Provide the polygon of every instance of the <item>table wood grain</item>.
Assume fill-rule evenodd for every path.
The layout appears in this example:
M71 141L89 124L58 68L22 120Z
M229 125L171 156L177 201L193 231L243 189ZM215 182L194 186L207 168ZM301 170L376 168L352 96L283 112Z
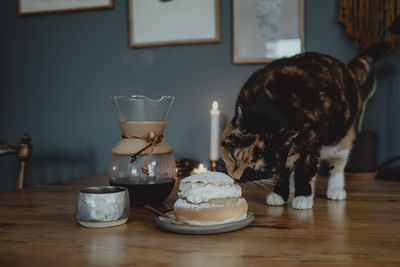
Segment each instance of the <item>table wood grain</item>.
M255 213L256 218L250 226L242 230L225 234L202 236L182 235L161 231L153 223L153 214L142 208L133 208L126 225L103 229L84 228L75 221L75 202L79 189L89 186L107 184L106 175L94 175L81 179L72 180L58 185L48 185L17 191L0 193L0 266L129 266L133 265L148 266L227 266L303 265L362 264L375 265L379 264L400 265L400 183L383 181L356 181L347 183L348 201L336 201L326 200L324 196L325 179L319 180L314 208L309 210L295 210L289 207L270 207L265 204L266 190L251 185L243 186L244 194L249 203L249 209ZM170 197L160 209L170 209L176 198L176 191Z

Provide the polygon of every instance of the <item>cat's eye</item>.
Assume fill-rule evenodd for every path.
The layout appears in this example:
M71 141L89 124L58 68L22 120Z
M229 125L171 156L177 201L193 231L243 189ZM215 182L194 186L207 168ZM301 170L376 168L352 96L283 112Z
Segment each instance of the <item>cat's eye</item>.
M231 151L229 152L232 159L236 162L237 162L236 158L233 152Z
M253 155L255 159L259 159L262 158L261 148L260 150L257 146L254 150Z

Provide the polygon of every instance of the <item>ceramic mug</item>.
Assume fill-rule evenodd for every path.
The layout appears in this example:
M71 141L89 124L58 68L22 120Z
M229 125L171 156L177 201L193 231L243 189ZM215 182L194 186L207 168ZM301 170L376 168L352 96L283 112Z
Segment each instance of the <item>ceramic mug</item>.
M126 188L117 186L99 186L95 187L90 187L80 190L76 204L76 218L82 226L89 227L101 228L115 226L124 224L128 219L130 211L130 204L128 191Z

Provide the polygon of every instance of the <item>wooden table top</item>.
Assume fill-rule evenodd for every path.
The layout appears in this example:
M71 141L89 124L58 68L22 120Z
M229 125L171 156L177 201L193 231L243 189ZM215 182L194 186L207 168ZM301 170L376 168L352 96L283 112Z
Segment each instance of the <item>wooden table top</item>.
M73 180L57 185L49 185L16 191L0 193L0 266L92 266L142 265L147 266L245 266L284 265L308 265L312 263L322 265L330 265L334 263L355 264L400 264L400 183L383 181L355 181L347 184L348 201L328 201L323 196L325 179L318 183L315 205L312 210L295 210L289 207L270 207L265 204L266 190L249 185L243 187L245 196L249 204L249 208L257 217L249 227L235 232L215 235L199 236L174 234L160 230L153 224L153 214L142 208L133 208L127 224L111 228L95 229L82 227L75 221L75 202L79 189L89 186L107 184L106 175L96 175L85 178ZM176 197L176 193L169 198L161 209L170 208Z

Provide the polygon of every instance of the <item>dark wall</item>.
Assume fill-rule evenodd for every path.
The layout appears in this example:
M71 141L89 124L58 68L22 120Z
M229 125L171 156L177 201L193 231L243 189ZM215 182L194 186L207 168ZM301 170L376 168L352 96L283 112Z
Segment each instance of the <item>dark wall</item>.
M18 17L15 0L0 1L0 140L16 145L22 133L27 132L33 137L34 153L29 169L28 185L47 183L106 171L111 155L110 150L119 139L120 134L117 125L117 115L107 98L113 95L143 94L155 98L164 95L175 95L176 99L167 119L166 139L174 148L176 157L188 157L207 162L209 150L209 111L212 100L219 100L225 122L230 119L237 93L248 76L263 65L233 65L232 60L232 5L230 0L221 0L221 42L214 44L170 46L131 49L128 44L128 1L115 1L115 9L47 15ZM399 132L399 83L399 67L394 64L400 60L400 54L396 53L379 64L381 79L377 94L371 102L366 115L365 128L379 131L381 141L379 156L380 161L400 152ZM306 51L317 51L330 54L347 62L356 52L353 41L344 35L344 30L337 22L337 1L332 1L306 0ZM13 189L17 162L13 156L0 158L1 190Z

